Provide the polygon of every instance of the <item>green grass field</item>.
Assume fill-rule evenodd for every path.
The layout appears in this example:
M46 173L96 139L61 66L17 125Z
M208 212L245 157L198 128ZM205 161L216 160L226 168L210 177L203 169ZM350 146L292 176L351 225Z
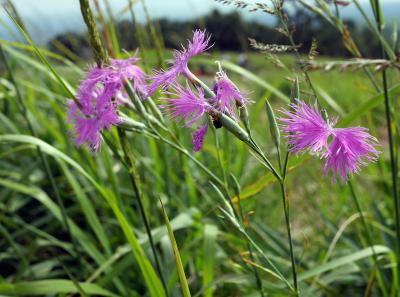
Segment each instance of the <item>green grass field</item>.
M87 67L87 61L72 62L43 50L38 54L35 47L1 42L8 66L2 68L0 83L0 296L165 296L132 185L116 127L104 132L105 141L98 153L74 145L72 125L67 123L67 99L75 93ZM127 139L140 180L142 197L169 296L260 296L254 270L259 274L265 296L296 296L285 283L292 283L292 271L280 188L272 173L259 162L245 145L224 128L209 130L202 152L194 153L191 146L191 131L163 116L167 130L160 130L157 137L146 130L126 131ZM371 72L380 89L375 89L364 69L350 71L314 71L309 74L320 104L330 115L339 117L338 126L366 126L379 141L381 154L377 163L369 165L351 179L351 183L333 182L332 177L323 175L323 161L308 154L297 156L290 155L286 182L296 263L301 296L379 296L396 297L400 290L396 256L395 207L393 203L389 147L386 129L383 89L381 85L381 72ZM237 66L238 53L210 53L192 60L190 67L204 82L211 83L218 68L214 61L218 59L231 78L252 102L249 107L252 136L274 166L278 167L278 157L271 134L264 100L269 100L278 118L291 99L295 78L299 79L300 99L313 103L315 99L292 55L286 54L279 56L286 69L278 68L263 53L249 52L246 68ZM395 156L400 139L396 114L400 90L398 70L389 70L389 94L393 101ZM242 210L244 218L239 227L229 219L230 204L221 184L225 184L236 211ZM149 68L158 66L156 50L146 51L145 63ZM148 125L144 119L127 107L122 111L136 121ZM268 259L282 272L283 278L277 276ZM149 101L143 101L146 111L153 113ZM329 57L316 57L318 62L335 60ZM164 59L171 58L171 50L164 50ZM282 138L281 150L286 154L286 141ZM152 97L156 103L163 95L158 93ZM354 201L355 197L360 204L361 214ZM165 214L159 201L165 205ZM244 233L251 238L250 244Z

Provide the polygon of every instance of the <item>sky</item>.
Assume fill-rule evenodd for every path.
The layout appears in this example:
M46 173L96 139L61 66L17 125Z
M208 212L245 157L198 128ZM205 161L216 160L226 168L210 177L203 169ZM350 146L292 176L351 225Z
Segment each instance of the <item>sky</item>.
M80 13L78 0L14 0L13 2L22 18L26 24L34 41L40 44L45 44L50 38L67 31L83 32L85 29ZM168 18L178 20L183 20L192 19L206 14L216 9L222 12L234 11L233 7L225 6L212 0L145 0L147 6L150 12L152 18ZM382 0L384 13L394 17L400 15L400 0ZM128 5L128 0L108 0L112 5L113 13L117 19L127 17L121 11ZM264 13L252 13L242 10L242 14L245 19L250 19L266 23L272 23L274 19ZM134 6L137 18L140 22L144 22L143 8L139 3ZM346 7L343 12L345 16L355 19L359 18L353 7ZM0 38L5 39L10 39L10 36L4 28L4 26L0 26ZM0 18L9 22L6 15L1 10ZM366 5L370 0L360 0ZM259 0L249 0L254 2Z

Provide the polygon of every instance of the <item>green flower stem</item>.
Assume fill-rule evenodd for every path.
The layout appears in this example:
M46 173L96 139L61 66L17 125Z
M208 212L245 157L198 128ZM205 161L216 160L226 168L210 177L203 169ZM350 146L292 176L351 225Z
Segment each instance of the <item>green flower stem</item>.
M239 186L237 186L237 191L236 195L238 203L238 207L240 219L240 222L243 228L246 232L246 228L244 224L244 217L240 194ZM257 286L260 292L260 296L265 297L262 286L262 282L258 271L256 267L252 265L252 269L256 279ZM250 260L254 263L255 263L255 258L252 247L249 241L247 240L246 242L249 253ZM236 184L239 185L235 177L234 180Z
M273 263L265 254L263 251L257 244L248 234L245 230L241 229L241 232L246 238L249 242L262 257L266 262L269 265L273 268L276 274L277 278L278 278L284 282L287 286L289 288L294 291L294 289L293 287L280 272L276 266Z
M217 157L219 165L223 178L224 183L224 187L223 187L231 207L235 215L239 220L243 228L245 229L243 222L244 218L243 217L243 213L241 205L239 193L237 196L239 209L239 213L237 213L230 195L228 187L228 183L225 169L224 168L220 151L220 145L216 129L214 127L213 130L214 138L217 149ZM260 292L260 297L264 297L264 291L263 293L262 283L257 268L250 265L252 269L255 276L258 289ZM251 261L254 262L254 257L253 252L249 243L250 242L246 242Z
M126 135L124 130L118 127L118 132L120 143L124 153L124 157L130 179L135 195L144 225L146 230L155 262L157 271L161 280L166 295L168 296L167 286L163 276L159 259L157 254L148 219L147 218L142 200L142 194L140 190L140 178L135 167L135 159L132 152L129 147ZM80 0L80 5L83 18L88 28L90 39L94 54L94 57L98 66L102 66L105 62L106 65L109 61L108 53L102 45L94 17L89 4L89 0Z
M287 155L286 157L284 167L283 178L277 171L269 160L264 154L253 138L250 137L249 133L244 130L233 120L225 114L213 110L211 116L219 119L222 125L229 131L239 139L247 144L250 149L262 160L258 160L271 171L280 184L283 203L286 227L289 244L292 272L294 291L297 297L299 294L299 290L298 286L296 262L294 255L293 242L292 238L290 221L289 202L286 191L285 181L287 162ZM210 97L215 97L214 92L202 81L193 74L189 73L189 77L192 82L200 85ZM307 77L311 88L313 89L311 82L308 77L307 73L305 73L306 77ZM283 167L279 155L279 165L281 169ZM293 39L290 40L294 43Z
M248 147L254 151L262 160L264 165L270 170L277 179L281 182L282 178L278 172L269 160L263 153L259 146L256 143L253 138L251 138L248 132L243 129L233 120L228 116L223 113L219 112L215 110L211 110L212 116L220 120L222 125L239 139L248 145ZM192 73L188 71L187 75L189 79L190 79L192 83L200 85L204 89L208 96L215 97L214 93L205 83Z
M171 132L169 133L174 136L174 141L172 141L162 136L157 130L152 127L151 126L152 132L155 134L148 134L148 135L169 145L173 148L177 150L186 156L191 160L201 169L212 178L212 180L218 184L218 185L223 187L224 186L224 182L207 168L207 167L193 156L186 148L181 145L175 135Z
M288 196L286 191L286 187L283 181L280 184L284 210L287 233L289 244L290 255L291 261L292 272L294 291L295 289L296 296L299 296L299 290L298 285L297 274L296 261L294 255L293 243L291 231L290 216L290 206Z
M155 246L153 238L151 234L151 230L149 222L144 208L142 190L141 192L140 178L138 174L136 169L134 156L128 144L126 134L124 130L120 128L117 128L121 146L123 151L124 155L125 162L129 173L130 181L134 190L138 205L145 228L149 238L149 242L151 247L155 262L157 271L160 277L165 291L168 296L167 287L163 277L162 271L160 263Z

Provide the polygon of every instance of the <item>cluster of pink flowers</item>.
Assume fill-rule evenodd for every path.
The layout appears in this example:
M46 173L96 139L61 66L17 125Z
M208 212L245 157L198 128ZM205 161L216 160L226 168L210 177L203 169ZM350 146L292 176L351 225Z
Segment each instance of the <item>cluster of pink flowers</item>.
M120 124L122 120L118 115L118 106L123 103L123 86L126 81L133 81L134 90L145 98L153 94L160 88L169 98L161 98L162 103L159 107L170 115L171 119L184 123L184 127L188 128L195 125L199 127L192 133L192 141L194 152L202 149L209 122L209 114L224 113L236 121L235 106L243 106L249 102L246 97L228 77L221 67L217 73L213 91L206 92L188 66L190 59L197 55L202 54L210 48L210 36L203 31L197 30L189 41L187 47L174 51L174 58L167 69L155 72L150 76L146 76L144 72L137 66L138 58L134 57L124 60L112 60L109 66L101 68L97 67L90 69L80 86L77 97L77 101L71 101L69 105L69 120L75 124L76 141L77 145L85 144L93 150L98 150L100 146L102 137L102 131L114 125ZM377 140L368 133L368 129L360 127L340 128L333 128L337 121L333 118L324 120L319 111L317 104L310 106L302 101L298 100L290 106L290 110L283 110L284 117L280 119L292 153L307 152L318 155L326 160L325 165L325 173L331 171L335 177L339 175L345 181L369 161L375 161L379 153L376 149ZM184 85L179 80L180 76L185 79ZM148 86L147 80L151 81Z
M126 80L132 80L135 91L145 96L147 93L147 88L145 80L146 76L139 66L136 65L138 58L132 57L125 60L113 59L108 67L94 67L89 70L80 85L77 96L76 101L69 100L69 113L68 117L69 121L75 124L75 141L78 146L85 144L92 150L97 151L100 147L102 137L101 132L104 128L109 130L112 125L117 125L122 121L117 112L117 107L123 103L123 96L122 89Z
M214 87L214 93L210 98L206 98L204 89L200 86L196 85L196 80L192 72L189 70L188 63L191 58L208 50L211 46L209 45L210 37L203 31L198 30L194 32L193 39L188 42L187 48L183 47L181 51L174 50L174 59L171 64L171 67L164 71L156 72L152 77L152 83L149 88L150 93L155 92L157 88L162 87L164 91L170 88L173 90L166 92L174 98L162 98L166 103L160 107L170 113L171 117L176 120L185 122L185 127L192 127L196 122L200 124L198 129L192 135L192 142L194 151L196 152L202 149L204 141L208 128L208 113L212 110L217 110L228 114L234 117L233 109L236 101L242 104L247 102L246 98L222 70L217 72L216 81ZM181 75L186 78L186 86L180 85L176 79ZM189 86L189 81L195 84L195 90Z
M144 99L153 94L160 88L174 98L165 98L161 100L165 103L160 107L170 114L172 118L178 121L184 121L187 128L199 123L200 128L192 134L194 151L199 151L203 146L204 138L208 128L208 121L207 114L212 108L233 116L234 102L237 101L243 104L247 102L245 97L222 70L218 72L214 89L215 95L210 98L206 98L204 89L199 86L190 87L189 81L195 83L195 77L189 69L188 64L191 58L204 52L210 48L210 36L203 31L195 30L192 40L188 40L188 45L180 50L175 50L169 68L159 71L155 71L149 78L136 64L139 59L135 57L124 60L112 60L111 65L107 67L96 67L89 70L85 78L81 83L77 97L77 102L71 101L69 105L69 121L75 123L76 145L86 144L91 150L98 150L101 143L101 133L103 129L108 129L112 126L121 123L117 108L124 100L119 100L125 80L131 80L136 92L141 93ZM187 80L185 85L180 84L178 80L181 75ZM146 80L150 81L148 86Z
M343 181L347 181L350 175L359 172L360 168L368 162L376 161L379 154L376 148L378 143L376 139L368 133L368 129L363 127L333 128L338 120L334 118L324 120L318 109L318 105L311 106L300 100L296 100L296 102L290 105L291 110L283 110L283 113L286 117L280 119L283 125L283 131L286 132L291 152L296 154L306 152L317 155L326 160L324 168L326 173L332 171L334 178L339 174Z

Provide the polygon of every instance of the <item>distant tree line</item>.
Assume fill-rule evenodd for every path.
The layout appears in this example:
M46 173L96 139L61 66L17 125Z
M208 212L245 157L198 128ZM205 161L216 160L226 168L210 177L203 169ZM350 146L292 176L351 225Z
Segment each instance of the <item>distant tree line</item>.
M161 34L164 45L168 48L179 48L191 34L192 30L199 28L207 28L208 33L212 33L213 49L223 51L246 51L250 50L248 38L252 38L260 42L268 44L288 44L287 37L278 31L275 26L270 26L256 22L244 21L239 13L222 14L214 10L212 13L200 19L184 22L162 19L153 23L155 29ZM299 51L306 54L311 46L312 39L316 38L319 54L324 55L345 57L351 55L344 47L340 33L322 18L302 10L297 10L289 17L294 31L293 35L296 43L300 46ZM142 25L134 25L128 20L122 20L115 25L116 33L122 49L133 50L139 47L139 41L138 36L142 36L141 42L148 48L153 47L148 26ZM56 52L71 57L68 53L84 58L90 58L90 48L86 36L75 33L66 33L57 36L49 42L49 47ZM347 26L364 57L378 57L380 52L378 43L367 28L352 21L346 21Z

